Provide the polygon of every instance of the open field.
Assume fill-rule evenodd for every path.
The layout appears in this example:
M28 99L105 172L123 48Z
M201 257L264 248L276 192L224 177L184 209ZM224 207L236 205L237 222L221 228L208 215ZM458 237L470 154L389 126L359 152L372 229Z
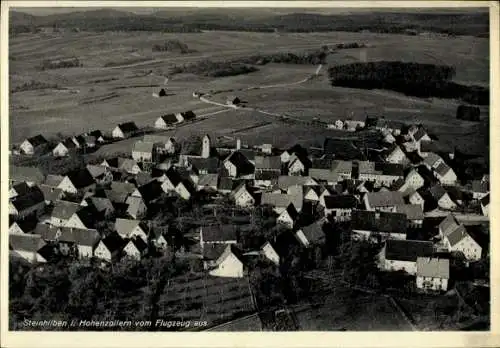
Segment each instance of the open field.
M192 91L215 92L224 91L209 98L223 103L226 96L233 94L248 102L248 106L269 112L307 119L317 117L325 121L354 116L362 117L368 113L382 115L390 119L420 122L433 126L464 129L464 134L470 135L470 123L455 120L456 102L417 99L386 91L367 91L331 87L326 76L327 64L316 79L302 82L317 69L311 65L271 64L259 67L259 71L245 75L220 78L210 78L186 74L172 75L168 85L168 97L153 98L151 93L158 93L171 66L208 59L221 60L266 53L293 52L319 48L325 44L356 42L368 44L369 48L339 50L329 57L328 64L341 64L361 59L374 60L409 60L457 65L457 80L468 83L484 84L488 82L488 39L470 37L442 38L437 37L427 38L390 34L334 32L328 33L280 33L222 32L174 34L153 32L100 33L23 34L10 39L10 90L32 80L58 86L54 88L13 92L10 97L10 141L14 143L41 132L48 136L55 133L74 134L91 129L111 130L117 123L132 120L141 126L151 125L163 113L191 110L201 114L223 110L192 97ZM314 131L306 132L281 124L258 112L241 110L222 113L193 126L179 128L175 135L182 136L195 132L228 133L250 126L249 118L255 118L255 123L272 120L275 124L239 133L245 143L256 139L268 142L281 139L280 132L287 128L289 141L295 141L289 134L297 135L298 139L315 137ZM84 67L39 71L35 68L45 59L73 56L79 57ZM151 46L175 38L197 52L186 54L163 52L152 52ZM103 67L110 62L124 65L115 67ZM273 87L247 90L249 87Z

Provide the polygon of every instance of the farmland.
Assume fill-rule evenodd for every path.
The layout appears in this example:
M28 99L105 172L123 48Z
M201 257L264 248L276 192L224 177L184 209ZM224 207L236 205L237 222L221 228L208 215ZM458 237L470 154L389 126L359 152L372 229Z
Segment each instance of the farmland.
M488 85L488 39L472 37L458 37L451 39L436 37L417 37L393 34L338 32L324 33L284 33L220 32L188 33L130 32L126 33L110 32L95 33L91 32L22 34L12 38L9 43L10 73L11 90L25 83L34 82L37 89L17 91L10 96L11 142L17 142L42 130L48 135L57 133L76 134L92 127L108 131L121 121L133 120L140 126L151 125L160 114L191 109L200 114L218 111L191 96L193 91L226 91L213 96L214 100L223 101L226 95L237 94L253 107L276 113L286 113L306 119L316 117L326 121L339 117L360 116L369 113L384 114L386 118L418 122L439 123L443 126L467 128L471 123L454 119L457 102L411 98L396 93L381 91L364 91L330 86L326 77L326 67L322 70L317 78L296 84L316 71L314 66L271 63L258 67L258 71L243 75L219 78L212 78L189 74L170 75L167 97L153 98L151 93L157 93L172 66L208 59L215 61L248 57L252 55L285 52L300 52L345 42L358 42L367 44L367 48L338 50L328 57L327 65L347 63L364 59L369 61L379 59L424 62L445 62L457 68L456 80L461 82ZM262 114L234 111L234 118L231 112L218 114L217 120L222 120L226 131L244 128L249 117L253 117L260 122ZM37 67L44 61L64 57L78 57L83 67L39 71ZM194 52L182 54L178 52L152 52L153 45L176 39ZM196 130L223 132L220 122L207 119L196 126ZM269 138L262 128L240 134L244 138L255 139L255 134L261 136L263 141ZM283 125L268 125L269 134ZM276 86L262 89L245 89L264 86ZM188 126L177 135L189 133ZM306 135L314 138L315 130Z

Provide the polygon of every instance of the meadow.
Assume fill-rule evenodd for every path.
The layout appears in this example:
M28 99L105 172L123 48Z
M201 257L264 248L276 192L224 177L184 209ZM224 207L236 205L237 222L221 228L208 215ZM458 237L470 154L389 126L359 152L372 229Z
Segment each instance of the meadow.
M236 95L248 102L248 106L273 113L289 115L307 120L316 117L324 121L375 114L391 119L428 124L437 133L461 130L470 135L470 122L456 120L455 113L458 101L411 98L398 93L376 90L360 90L330 86L327 77L327 66L358 61L393 60L440 63L444 62L457 68L455 80L467 84L488 85L488 39L466 36L453 38L412 36L396 34L341 32L307 33L266 33L223 31L207 31L202 33L118 32L77 32L22 34L12 38L9 43L10 95L10 143L17 143L40 132L48 136L60 133L71 135L91 129L111 130L118 123L133 120L140 126L152 126L155 119L165 113L192 110L199 114L215 112L223 108L207 104L192 96L193 91L211 92L213 101L224 102L227 95ZM248 57L253 55L286 52L298 53L328 45L356 42L368 45L364 48L337 50L328 56L326 64L316 78L304 81L315 72L317 66L272 63L256 67L260 70L244 75L214 78L190 74L169 75L172 67L203 60L220 61ZM302 126L288 126L288 142L282 124L258 112L239 110L214 115L192 126L180 128L174 134L182 138L196 132L230 133L251 126L252 122L273 121L273 124L239 133L243 141L277 141L287 145L297 139L314 138L324 130L311 129L304 133ZM40 71L41 61L77 57L84 66ZM177 52L153 52L152 47L168 40L178 40L194 52L184 54ZM166 97L158 98L153 97L164 85L165 76L169 76ZM34 85L23 90L18 86L29 83Z

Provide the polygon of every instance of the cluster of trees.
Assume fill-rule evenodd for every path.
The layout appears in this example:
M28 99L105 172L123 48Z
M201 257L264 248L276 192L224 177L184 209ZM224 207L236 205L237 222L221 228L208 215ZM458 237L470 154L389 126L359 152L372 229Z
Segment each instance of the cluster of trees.
M58 84L52 84L38 81L34 80L29 80L31 81L25 82L23 84L12 88L10 92L13 93L25 91L37 90L44 89L54 88L58 88Z
M169 52L173 51L175 52L179 52L182 54L197 52L194 50L189 48L188 45L178 40L167 40L165 43L161 44L154 44L152 48L153 53L154 52Z
M73 57L73 58L64 59L52 60L43 60L43 61L40 67L41 70L56 69L65 68L82 67L83 65L77 57Z
M181 66L177 66L171 69L171 74L188 73L205 76L214 77L234 76L239 75L246 74L258 71L259 69L253 66L248 65L239 63L234 63L230 61L220 62L215 62L208 60L204 60L199 62L185 65Z
M319 50L315 51L298 53L289 53L291 52L278 53L267 55L255 55L250 57L237 60L239 62L248 64L263 65L270 63L302 64L313 64L311 65L323 64L327 56L327 52L324 50Z
M428 64L397 62L380 61L378 62L356 63L331 67L328 72L333 86L367 89L387 89L403 93L407 95L427 98L431 97L459 99L472 104L485 105L489 104L489 89L476 86L466 86L449 81L455 74L455 68L450 66Z

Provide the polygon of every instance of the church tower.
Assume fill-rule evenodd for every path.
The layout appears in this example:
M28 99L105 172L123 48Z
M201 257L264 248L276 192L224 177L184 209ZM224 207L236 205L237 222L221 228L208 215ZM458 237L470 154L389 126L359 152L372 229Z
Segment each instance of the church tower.
M207 135L205 135L202 140L202 150L201 157L204 158L208 158L210 155L210 148L211 146L210 141L210 137Z

